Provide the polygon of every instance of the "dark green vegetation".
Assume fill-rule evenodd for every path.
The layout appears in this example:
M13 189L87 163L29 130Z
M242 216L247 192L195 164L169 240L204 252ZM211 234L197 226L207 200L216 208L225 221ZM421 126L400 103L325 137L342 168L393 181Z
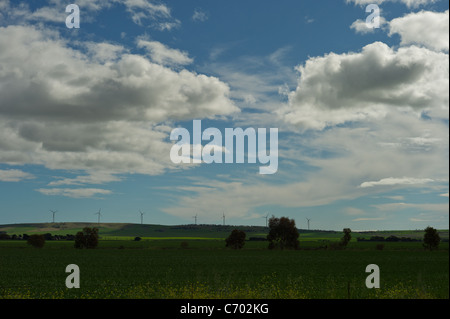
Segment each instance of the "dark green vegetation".
M46 241L44 248L36 249L27 244L25 240L0 240L0 298L269 298L449 298L449 267L448 242L441 242L438 249L431 251L424 249L421 242L383 242L383 249L376 249L377 242L357 242L356 238L365 235L367 239L375 235L386 237L391 236L424 238L424 230L416 232L376 233L363 234L352 231L352 239L345 248L333 250L329 244L341 240L343 232L299 232L300 250L269 250L267 241L247 241L241 250L225 248L225 239L235 227L220 226L214 234L214 226L173 226L100 224L100 240L96 249L74 249L74 241L59 240ZM365 267L370 264L376 264L380 267L381 289L370 290L365 287ZM76 263L80 268L80 289L65 288L65 266ZM264 237L268 231L266 227L250 228L254 232L245 231L248 239L252 237ZM69 230L74 234L86 226L96 227L96 224L83 224ZM23 230L15 234L27 233L24 228L37 226L14 225ZM441 239L448 239L448 232L439 231ZM40 233L48 233L51 227L45 227ZM142 237L140 241L133 240L137 236ZM68 233L69 226L61 232Z
M235 249L241 249L243 248L245 244L245 240L246 236L245 232L241 231L237 229L234 229L231 233L225 240L226 245L224 246L229 247Z
M92 249L97 247L98 245L98 228L94 228L86 227L81 231L77 232L74 239L75 243L74 247L80 249L84 248L88 249Z
M424 244L423 244L426 249L432 250L438 248L441 239L437 230L431 227L427 227L425 230L424 241L423 239Z
M277 218L273 216L273 217L269 219L269 233L267 236L269 243L269 249L298 249L299 245L298 239L299 235L298 230L295 225L295 221L286 217Z

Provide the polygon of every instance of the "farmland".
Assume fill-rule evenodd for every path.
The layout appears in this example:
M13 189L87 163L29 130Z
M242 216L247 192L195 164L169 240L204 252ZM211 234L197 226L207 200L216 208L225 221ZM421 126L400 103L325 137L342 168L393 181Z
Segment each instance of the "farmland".
M324 248L328 242L337 241L342 234L338 232L300 232L300 250L268 250L265 241L247 241L242 250L225 249L224 239L229 229L199 226L173 228L153 225L101 225L101 239L96 249L73 249L73 241L47 241L43 249L38 249L28 246L24 240L0 240L0 298L93 298L98 299L123 298L167 299L176 298L205 298L322 299L423 298L428 299L449 298L448 273L449 265L448 242L442 242L438 251L425 251L420 242L385 242L382 250L376 249L376 243L351 241L346 249L332 250ZM381 289L367 289L365 285L365 267L370 264L376 264L380 267ZM65 285L65 266L76 263L80 269L80 289L68 289ZM248 229L247 237L264 237L264 227ZM23 230L37 229L35 225L9 225L9 230ZM63 229L62 233L76 229L84 225ZM134 241L135 236L142 236L142 240ZM407 232L408 236L419 235L414 232ZM42 227L44 233L50 229ZM443 238L449 233L442 232ZM353 234L354 238L363 235Z

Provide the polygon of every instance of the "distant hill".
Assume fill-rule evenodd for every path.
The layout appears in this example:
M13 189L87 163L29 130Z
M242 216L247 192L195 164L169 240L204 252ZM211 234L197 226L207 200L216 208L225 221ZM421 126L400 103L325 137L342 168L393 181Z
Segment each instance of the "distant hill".
M161 225L118 223L94 223L68 222L66 223L34 223L12 224L0 225L0 232L6 233L10 235L37 234L51 233L53 235L61 235L74 234L86 227L95 227L99 228L99 235L105 237L137 237L167 238L182 237L211 238L225 238L230 234L233 229L239 229L243 231L247 234L247 238L254 237L265 238L268 232L268 228L261 226L203 225ZM369 238L373 236L390 237L388 236L405 237L419 239L423 238L424 230L394 230L392 231L378 231L356 232L352 232L352 238ZM300 237L304 240L328 240L340 239L343 235L341 231L309 230L299 229ZM449 230L438 230L442 240L449 238Z
M59 235L74 234L86 227L95 227L99 228L99 236L119 236L162 237L194 237L217 238L224 238L228 236L234 228L238 228L246 232L248 237L254 236L265 237L268 231L267 227L255 226L233 226L211 225L176 225L172 226L164 225L160 225L117 223L91 223L70 222L66 223L32 223L16 224L0 225L0 232L5 232L10 235L15 234L39 234L50 233L53 235Z

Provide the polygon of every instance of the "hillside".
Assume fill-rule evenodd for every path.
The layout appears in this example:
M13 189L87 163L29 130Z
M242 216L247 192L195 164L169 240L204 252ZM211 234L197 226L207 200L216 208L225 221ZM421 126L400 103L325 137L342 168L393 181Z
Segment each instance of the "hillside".
M34 223L12 224L0 225L0 231L10 235L37 234L51 233L53 235L59 235L74 234L86 227L98 227L100 236L107 237L133 237L137 236L144 237L170 238L179 237L212 238L225 238L236 228L242 230L247 234L247 238L254 237L266 237L269 228L261 226L203 225L159 225L119 223L91 223L69 222L67 223ZM388 237L392 235L399 237L408 237L418 239L423 238L424 230L395 230L391 231L352 232L352 238L369 238L373 236L377 236ZM308 231L300 228L300 237L304 239L318 240L323 239L338 239L342 236L342 232L337 231L315 230ZM449 230L439 230L441 239L449 239Z

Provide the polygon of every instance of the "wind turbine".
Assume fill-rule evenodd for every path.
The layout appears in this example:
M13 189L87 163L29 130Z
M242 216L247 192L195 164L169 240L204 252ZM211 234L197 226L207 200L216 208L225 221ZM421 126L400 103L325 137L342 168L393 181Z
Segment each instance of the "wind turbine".
M52 211L53 217L53 223L55 223L55 214L58 212L56 211L50 210L51 213Z
M197 223L197 214L194 216L193 217L195 221L195 226Z
M222 215L223 221L223 226L225 226L225 215L223 211L223 217Z
M98 224L100 224L100 216L102 216L101 211L101 207L98 212L93 215L98 215Z
M143 213L140 209L139 213L140 211L141 221L141 226L143 223L143 219L144 211Z
M261 217L264 218L266 219L266 227L268 227L268 219L269 213L266 214L268 215Z
M307 220L308 230L310 230L310 220L312 219L306 218Z

